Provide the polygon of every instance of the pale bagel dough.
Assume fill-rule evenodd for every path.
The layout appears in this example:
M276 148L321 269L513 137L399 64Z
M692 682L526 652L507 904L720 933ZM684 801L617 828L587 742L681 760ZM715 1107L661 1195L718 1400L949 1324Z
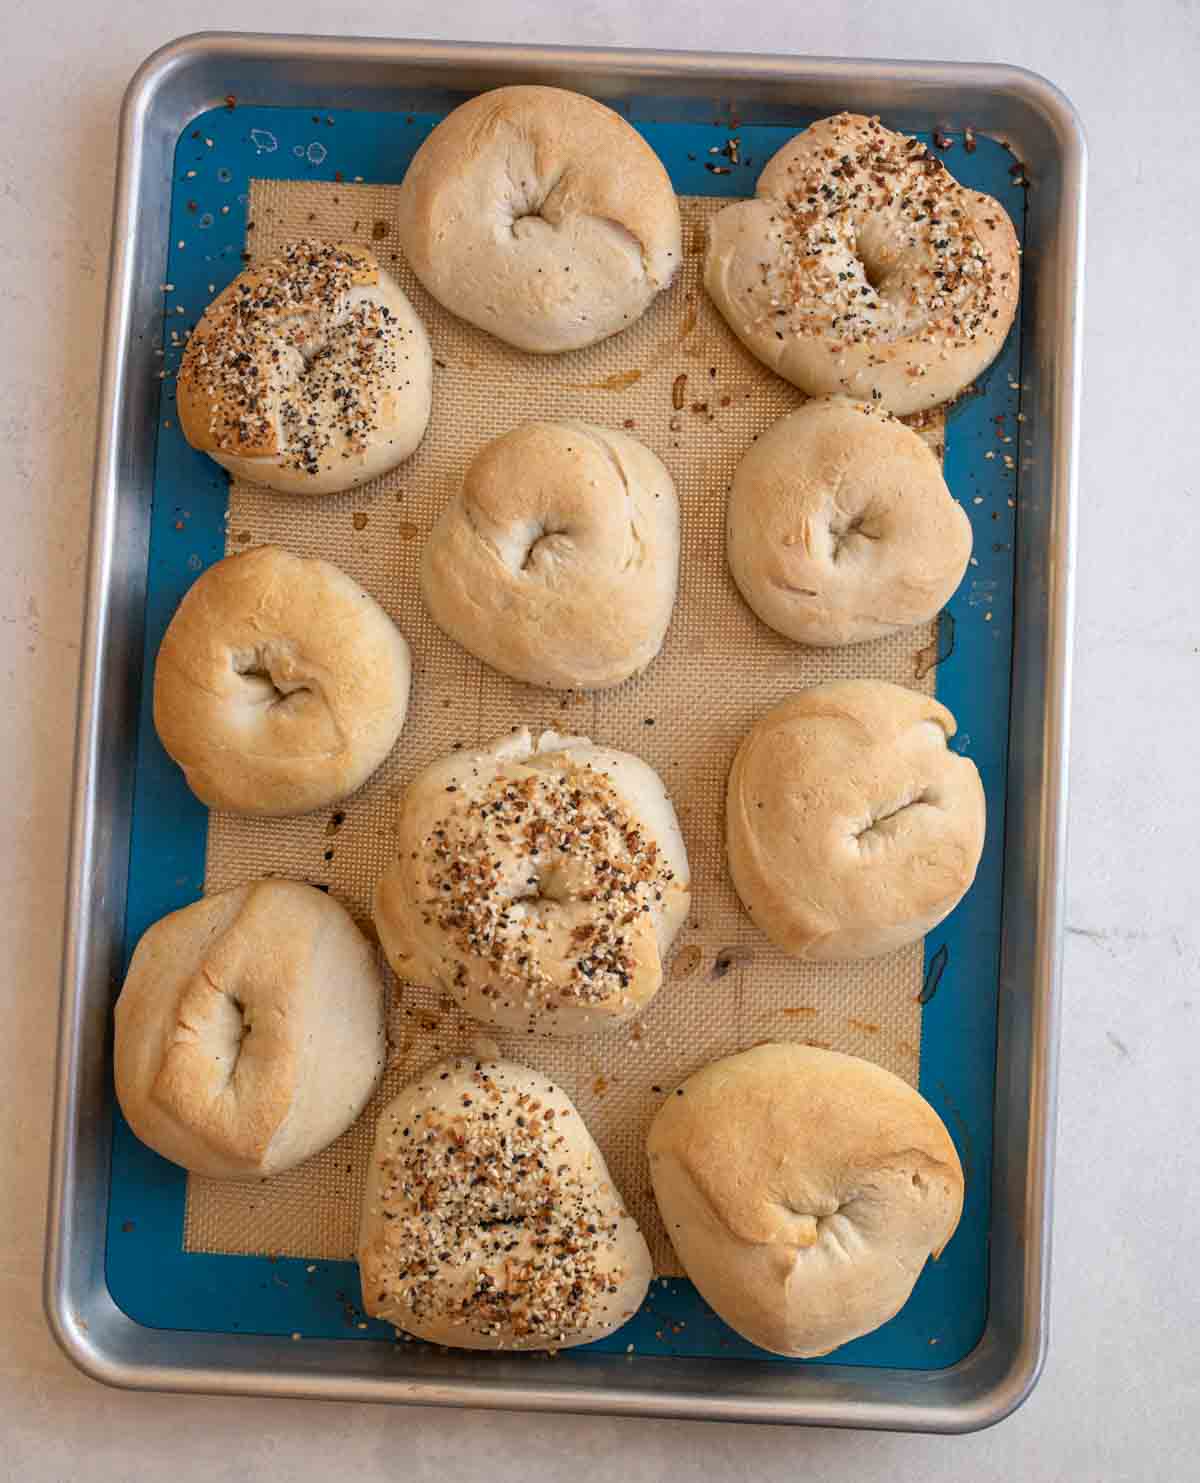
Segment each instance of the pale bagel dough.
M297 882L271 879L251 883L204 898L155 922L138 942L115 1012L114 1076L120 1106L135 1135L163 1156L205 1177L233 1180L259 1179L289 1169L335 1141L359 1115L381 1078L385 1057L384 992L374 952L345 909L320 890Z
M985 833L985 799L978 771L970 759L947 749L957 727L951 712L931 697L878 680L854 679L812 686L767 712L744 738L733 762L727 788L727 853L734 887L754 922L786 953L805 959L840 960L876 957L919 939L948 914L972 885Z
M407 642L388 616L369 594L333 565L264 545L221 560L202 574L183 599L161 642L154 672L154 722L163 747L184 771L193 792L208 806L245 814L286 816L304 813L343 799L362 785L393 748L407 714L411 667Z
M188 441L239 478L285 493L321 495L348 489L383 474L409 456L423 438L431 411L432 356L426 331L407 297L370 251L359 247L302 241L288 245L279 256L244 270L206 310L188 342L179 371L177 401L181 426Z
M577 422L527 423L485 445L469 466L460 492L451 500L425 546L420 580L426 606L441 629L495 669L529 683L561 688L594 689L614 685L646 667L661 648L670 620L677 588L680 543L678 499L670 475L659 459L636 439L613 430Z
M612 1181L603 1156L568 1096L538 1072L506 1060L465 1058L437 1063L397 1095L379 1119L364 1195L358 1255L365 1311L423 1340L468 1349L560 1349L590 1342L619 1329L641 1307L652 1273L647 1245Z
M511 86L480 94L454 110L434 130L411 161L402 185L400 238L407 260L426 289L451 312L521 349L545 354L577 349L610 336L634 322L676 273L682 257L680 212L667 172L648 144L618 114L582 94L540 86Z
M655 771L634 755L546 731L536 742L524 728L479 751L458 751L426 768L407 788L395 823L395 857L375 889L374 920L388 960L400 978L445 989L468 1014L485 1023L565 1037L590 1034L631 1017L643 1009L662 984L662 963L688 911L691 895L687 857L675 812Z
M795 641L812 646L835 646L871 640L933 618L948 601L966 570L972 543L970 520L948 490L936 458L916 433L872 404L839 399L812 401L775 423L752 444L736 469L727 514L727 552L732 575L748 604L767 625Z
M963 1171L953 1142L937 1113L912 1087L879 1066L851 1056L798 1044L763 1044L711 1064L691 1077L663 1104L649 1132L648 1151L654 1193L670 1238L687 1274L716 1312L742 1336L773 1353L801 1357L820 1356L880 1326L901 1310L929 1256L938 1257L958 1226L964 1195Z
M730 327L753 354L810 395L847 395L904 415L949 401L971 383L996 357L1012 324L1018 301L1019 249L1011 219L996 199L960 186L940 160L917 141L884 128L877 119L844 113L817 122L788 142L763 168L754 198L724 208L711 222L705 266L705 286Z

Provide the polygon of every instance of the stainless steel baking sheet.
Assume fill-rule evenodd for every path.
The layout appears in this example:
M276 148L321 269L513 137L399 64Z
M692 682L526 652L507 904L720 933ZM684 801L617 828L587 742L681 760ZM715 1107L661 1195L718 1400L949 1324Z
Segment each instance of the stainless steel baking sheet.
M968 1430L998 1419L1020 1401L1035 1381L1045 1344L1057 977L1060 931L1084 152L1070 105L1040 78L1001 68L225 36L187 38L151 58L131 86L123 116L83 676L46 1283L47 1309L58 1339L81 1367L109 1383L149 1387L944 1430ZM563 1355L551 1366L489 1356L420 1354L385 1344L171 1332L136 1325L114 1305L103 1275L108 1182L107 1018L119 966L130 828L130 767L140 675L129 656L141 653L153 453L153 403L174 143L187 122L232 94L244 103L417 111L429 98L514 81L541 81L576 87L613 102L652 97L659 117L694 121L741 112L767 123L847 106L881 114L908 130L971 127L1007 138L1030 174L1024 285L1025 393L1004 872L1004 907L992 1204L990 1317L983 1341L959 1364L934 1372L602 1355Z

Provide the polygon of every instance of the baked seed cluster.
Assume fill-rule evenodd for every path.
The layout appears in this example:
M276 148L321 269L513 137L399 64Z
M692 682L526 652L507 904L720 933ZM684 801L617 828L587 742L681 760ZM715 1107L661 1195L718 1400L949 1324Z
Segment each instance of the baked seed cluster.
M1001 315L1001 304L1014 290L1008 271L998 271L977 229L978 212L992 210L992 217L980 217L991 230L999 224L1001 209L992 199L967 191L919 140L891 132L873 118L865 123L840 114L831 121L833 139L818 159L791 165L787 193L775 202L783 262L778 268L763 264L761 281L778 339L791 335L825 338L834 354L857 344L887 344L908 336L948 351L965 346Z
M516 983L530 1001L552 997L562 1004L597 1005L624 997L638 968L633 932L636 923L654 912L675 874L660 858L659 848L632 819L604 774L586 766L553 771L531 770L519 779L497 778L475 799L452 784L447 790L448 810L424 843L432 864L423 915L427 925L435 923L457 950L457 983L466 983L469 963L505 980L505 993ZM562 926L567 917L574 922L563 954Z
M394 1127L381 1158L378 1207L384 1227L375 1304L404 1327L465 1326L476 1334L530 1347L551 1347L583 1333L604 1317L626 1274L610 1258L624 1213L611 1185L588 1179L573 1166L565 1126L577 1114L516 1089L496 1066L476 1061L452 1112L433 1107L412 1112L411 1121ZM417 1088L432 1095L454 1072L440 1068Z
M344 460L361 454L382 425L382 401L403 378L415 331L401 324L390 308L369 296L353 297L352 289L372 284L378 271L369 256L341 246L301 241L289 245L280 255L242 275L208 311L186 349L180 373L208 408L207 431L214 451L243 456L279 455L282 466L315 475L321 471L323 456L336 446Z

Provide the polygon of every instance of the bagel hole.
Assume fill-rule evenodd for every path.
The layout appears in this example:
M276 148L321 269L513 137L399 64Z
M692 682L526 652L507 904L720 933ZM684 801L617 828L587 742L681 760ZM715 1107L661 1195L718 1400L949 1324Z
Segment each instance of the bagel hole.
M282 698L284 693L275 683L273 677L268 670L256 661L252 660L241 664L235 660L234 667L235 673L249 682L256 682L270 687L277 698Z
M895 804L881 806L878 812L873 812L868 822L854 833L855 840L860 840L882 825L895 819L909 809L934 802L934 794L932 789L926 788L911 798Z
M538 899L558 903L566 902L570 898L563 872L556 866L552 866L540 875L537 889Z
M237 1070L245 1041L251 1030L244 1003L235 995L218 988L217 1014L209 1032L213 1037L210 1046L217 1063L226 1062L224 1074L227 1082L232 1080Z
M538 547L547 541L557 536L564 536L568 533L563 530L542 529L535 537L528 548L520 565L520 571L528 571L532 566Z
M519 223L524 220L539 220L545 222L547 226L554 227L555 223L546 213L546 208L563 182L566 171L564 167L550 180L524 179L516 180L510 175L510 192L508 206L510 217L510 232L516 237Z
M806 1200L802 1206L786 1195L776 1197L778 1205L793 1215L805 1219L810 1219L818 1224L839 1214L844 1207L844 1202L815 1199Z
M532 906L545 902L564 904L573 899L560 867L551 865L527 877L522 886L512 897L512 901Z
M879 293L885 282L887 274L882 264L878 263L865 257L860 259L866 284L875 292Z
M514 210L510 222L510 230L513 236L518 235L517 229L520 222L532 219L545 220L540 207L532 207L525 210Z
M294 697L310 693L311 687L303 683L292 685L285 689L278 683L262 658L255 655L234 655L233 660L233 671L257 691L256 698L270 709L284 704Z
M320 367L335 347L339 332L346 328L339 315L332 325L319 323L310 317L295 322L297 326L294 334L289 335L284 355L291 360L291 370L296 379L302 381L313 371Z
M237 1053L239 1056L245 1040L251 1032L252 1026L247 1016L245 1004L235 995L230 995L230 1000L240 1020L240 1029L238 1039L238 1048Z
M870 542L880 539L863 528L867 512L863 512L841 525L830 525L833 542L832 559L837 562L845 544L851 535L859 535Z

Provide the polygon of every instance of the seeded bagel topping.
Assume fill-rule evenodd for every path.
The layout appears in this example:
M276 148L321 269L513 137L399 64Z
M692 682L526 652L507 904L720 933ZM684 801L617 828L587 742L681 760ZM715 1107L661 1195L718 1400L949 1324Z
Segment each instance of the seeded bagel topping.
M1002 210L994 200L963 188L919 140L891 132L873 118L863 125L844 115L832 120L832 141L817 157L789 165L787 192L774 200L783 260L777 268L763 263L760 282L778 338L788 334L826 338L834 354L851 345L894 342L902 337L955 349L975 339L1016 291L1007 269L998 273L979 229L981 223L994 230Z
M624 1213L612 1187L581 1175L563 1129L575 1114L515 1088L485 1063L475 1063L453 1115L434 1108L413 1111L410 1120L393 1128L379 1163L378 1209L385 1224L372 1301L403 1308L406 1327L445 1323L466 1325L482 1336L503 1334L521 1343L539 1339L550 1345L586 1331L601 1315L607 1299L618 1292L625 1272L609 1259ZM420 1091L435 1092L436 1080Z
M483 969L539 994L582 1005L602 1003L627 992L639 965L634 934L653 930L653 914L675 874L660 858L659 846L644 834L603 774L591 768L566 767L555 771L532 771L518 779L498 777L476 798L448 787L448 808L425 842L432 866L428 874L427 918L447 934L460 955L456 975L460 984Z
M401 325L392 310L369 295L379 273L371 255L340 246L302 241L289 245L280 255L243 273L205 315L188 344L180 371L180 383L196 404L212 451L247 456L278 454L283 467L316 475L325 455L334 447L344 459L363 453L381 425L381 403L403 379L414 331Z

